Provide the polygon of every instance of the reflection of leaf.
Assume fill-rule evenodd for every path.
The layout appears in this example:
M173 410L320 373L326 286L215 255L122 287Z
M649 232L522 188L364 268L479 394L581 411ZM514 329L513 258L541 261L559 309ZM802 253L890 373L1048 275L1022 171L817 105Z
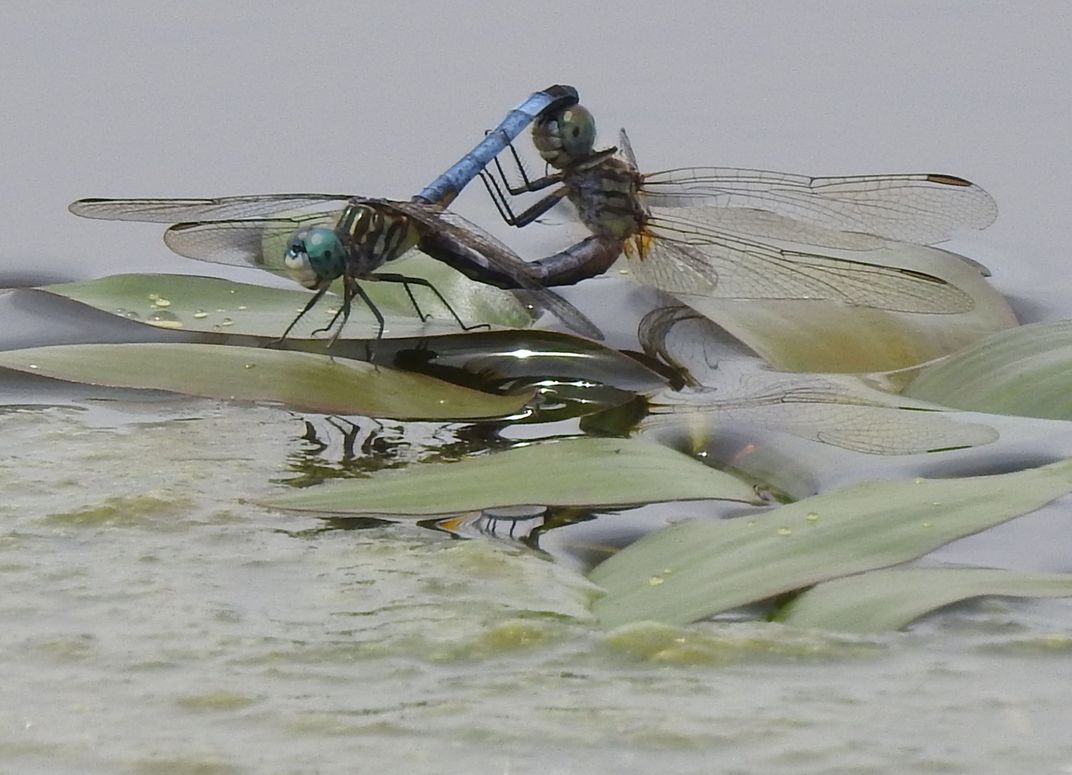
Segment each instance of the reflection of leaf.
M975 533L1035 509L1072 490L1072 461L1064 461L1039 468L1001 475L954 479L864 483L807 499L752 517L721 521L694 521L678 524L649 535L593 569L590 578L608 592L593 605L599 618L610 626L647 618L670 623L684 623L831 579L912 560L952 540Z
M122 317L160 327L187 331L279 337L309 299L309 292L239 283L215 278L164 274L127 274L80 282L46 286L40 289ZM424 257L405 261L404 273L428 277L465 321L523 328L532 322L526 310L507 292L471 281L440 263ZM365 281L363 287L388 319L384 336L393 337L459 333L459 327L440 302L428 290L416 286L414 291L423 311L435 317L422 325L401 285ZM294 337L309 337L314 329L326 326L341 301L329 296L295 326ZM356 302L344 334L349 337L373 337L378 324L364 305Z
M898 568L868 572L821 583L796 598L780 614L778 619L795 626L850 631L877 631L898 629L932 611L955 602L985 595L1021 597L1072 597L1072 574L1033 574L991 569L965 568Z
M574 438L535 444L453 462L412 465L402 470L384 472L371 479L332 482L316 488L270 500L267 505L289 509L355 514L444 514L494 507L522 505L625 505L667 500L720 499L754 502L755 493L749 484L660 445L633 439Z
M922 369L905 392L908 396L966 410L1064 420L1072 420L1072 321L1060 321L1028 325L996 333L934 364Z
M0 366L68 381L115 387L157 389L198 396L253 401L270 401L313 411L406 419L451 419L499 417L515 413L532 397L532 393L502 396L483 393L422 375L309 353L202 344L135 343L55 346L0 352Z
M953 420L940 411L921 403L888 395L832 377L809 376L768 382L759 390L729 399L714 400L711 393L696 394L688 400L657 405L648 425L667 424L696 426L697 422L717 422L723 418L743 421L803 438L867 454L907 455L979 446L996 440L1000 434L990 426Z

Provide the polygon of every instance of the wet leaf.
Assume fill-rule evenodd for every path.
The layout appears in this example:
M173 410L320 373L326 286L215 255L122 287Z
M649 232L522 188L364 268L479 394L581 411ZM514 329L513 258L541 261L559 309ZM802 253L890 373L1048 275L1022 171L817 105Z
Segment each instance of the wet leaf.
M973 534L1035 509L1072 490L1072 464L1072 460L1009 474L958 479L869 482L813 497L751 517L722 521L689 521L652 533L595 568L590 577L608 593L593 604L597 616L609 626L649 619L674 624L684 623L839 577L913 560L957 538Z
M0 352L0 366L68 381L114 387L167 390L188 395L237 400L278 402L287 406L321 412L405 419L463 419L507 416L519 410L534 395L530 392L503 396L480 392L422 375L309 353L216 345L173 343L129 343L55 346Z
M370 479L331 482L310 490L269 500L266 505L287 509L350 514L428 515L519 505L624 505L668 500L721 499L751 502L756 496L749 484L660 445L635 439L574 438L533 444L453 462L412 465L400 470L383 472Z
M905 391L905 395L965 410L1063 420L1072 420L1072 321L1060 321L1028 325L996 333L932 365L923 368Z
M41 290L68 298L106 312L157 327L188 331L278 338L310 299L310 292L294 289L273 288L207 277L166 274L125 274L81 282L44 286ZM531 318L523 306L508 292L469 280L439 262L419 256L407 260L401 268L406 274L429 279L465 321L516 328L531 325ZM459 327L442 304L426 288L413 288L422 311L435 317L422 324L402 287L396 284L365 282L363 287L388 319L384 335L393 338L459 333ZM294 338L311 337L313 330L327 325L342 301L338 296L328 296L312 309L291 333ZM377 321L365 305L357 301L342 336L350 338L370 338L376 335Z
M967 568L897 568L869 572L821 583L796 598L777 616L781 621L795 626L847 631L870 632L898 629L935 610L956 602L986 595L1017 597L1072 597L1072 574L1035 574L993 569Z

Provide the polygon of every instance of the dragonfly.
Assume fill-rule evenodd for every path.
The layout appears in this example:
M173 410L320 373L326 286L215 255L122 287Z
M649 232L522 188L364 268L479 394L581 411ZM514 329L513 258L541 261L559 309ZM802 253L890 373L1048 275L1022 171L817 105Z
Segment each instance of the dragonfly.
M532 127L533 144L554 173L531 180L514 152L523 183L513 187L496 158L499 183L489 171L480 175L505 222L518 228L530 224L565 198L572 203L592 236L556 254L532 262L544 286L571 284L606 271L624 251L636 280L680 297L695 295L740 299L816 299L899 312L953 314L970 311L975 305L971 296L947 281L924 272L828 255L821 248L872 251L894 241L929 245L948 239L957 228L983 229L996 219L997 207L988 193L970 181L947 174L887 174L846 177L816 177L780 172L722 167L691 167L641 174L626 132L621 130L618 146L595 151L595 121L588 109L578 104L543 113ZM556 187L525 211L515 214L507 197ZM795 250L770 243L771 238L807 245L807 249Z
M586 317L558 295L542 287L534 271L508 247L444 206L482 169L482 162L507 146L542 110L578 100L573 87L557 86L536 93L508 114L505 120L477 146L408 202L343 194L265 194L203 199L81 199L69 205L70 212L83 217L113 220L144 221L172 224L164 234L165 244L181 256L225 264L251 265L288 276L315 293L279 338L284 340L299 320L315 306L336 279L343 279L343 302L327 326L314 332L328 331L342 318L330 343L336 340L349 318L353 298L359 298L370 308L378 324L377 339L382 338L386 321L358 280L401 283L422 322L426 319L410 286L426 286L447 308L461 328L470 330L432 284L425 279L377 270L417 248L472 278L524 290L530 299L559 317L566 325L587 336L602 339L602 334Z

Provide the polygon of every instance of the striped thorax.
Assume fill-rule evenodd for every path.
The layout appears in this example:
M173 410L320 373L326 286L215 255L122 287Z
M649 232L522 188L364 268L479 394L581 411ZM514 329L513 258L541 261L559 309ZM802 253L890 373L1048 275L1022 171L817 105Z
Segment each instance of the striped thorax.
M336 227L336 232L342 236L346 247L347 267L350 274L359 277L368 274L387 262L397 259L416 245L420 236L412 221L403 214L385 211L374 203L352 202L343 212Z

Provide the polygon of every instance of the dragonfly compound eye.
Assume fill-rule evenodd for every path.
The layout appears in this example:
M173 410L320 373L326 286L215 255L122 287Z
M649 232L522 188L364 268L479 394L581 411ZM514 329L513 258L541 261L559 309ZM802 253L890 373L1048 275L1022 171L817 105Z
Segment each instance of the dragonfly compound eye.
M307 288L314 289L320 288L324 281L332 281L343 274L345 260L343 247L338 237L332 229L321 227L303 227L294 233L290 239L284 257L284 265L291 278Z
M596 129L594 118L584 106L575 105L550 118L538 121L533 130L533 142L543 159L553 166L561 169L572 163L588 158L592 152L595 143Z

